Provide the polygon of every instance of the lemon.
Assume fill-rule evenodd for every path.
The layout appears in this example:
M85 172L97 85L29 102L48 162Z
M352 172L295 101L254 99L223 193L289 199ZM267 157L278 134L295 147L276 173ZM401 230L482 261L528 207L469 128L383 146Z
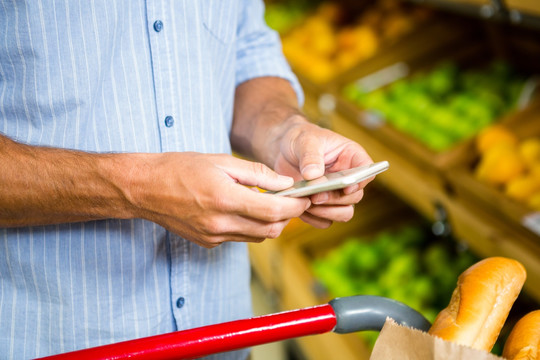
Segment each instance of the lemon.
M365 26L359 26L354 29L356 40L358 45L355 52L360 59L365 59L370 57L374 55L377 51L379 47L379 40L374 30L369 27Z
M506 195L510 197L519 201L526 202L526 200L534 194L540 191L540 178L530 175L523 175L513 179L506 184L505 191Z
M525 170L525 165L516 147L504 143L500 143L489 148L482 157L475 171L476 178L483 182L494 185L503 185L521 175Z
M352 52L350 51L344 51L339 53L338 53L336 57L335 62L336 65L339 69L341 71L347 70L354 66L358 61L358 56Z
M538 192L534 194L529 198L528 203L527 203L530 208L536 211L540 211L540 192Z
M523 159L527 165L532 166L535 164L540 164L540 138L535 137L533 138L529 138L522 141L519 145L519 151Z
M332 65L332 63L324 59L318 58L312 58L311 61L304 63L301 69L302 73L306 76L312 81L319 84L331 80L331 79L335 73L335 69Z
M516 145L518 142L518 138L508 129L504 126L499 124L495 124L490 126L483 129L478 135L476 139L476 145L479 152L483 154L484 153L494 146L502 144L512 145Z
M540 179L540 162L529 166L529 173L533 176L539 179Z

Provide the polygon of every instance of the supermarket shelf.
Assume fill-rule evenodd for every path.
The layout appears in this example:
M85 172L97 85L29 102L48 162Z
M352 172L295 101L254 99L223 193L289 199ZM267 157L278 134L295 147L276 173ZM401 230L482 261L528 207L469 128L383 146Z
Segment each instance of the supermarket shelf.
M388 160L391 165L390 170L378 176L378 179L392 191L427 218L436 221L441 205L446 211L454 236L468 245L474 252L483 257L494 256L505 256L517 259L523 263L528 273L528 279L524 289L536 300L540 302L540 237L522 227L518 227L502 218L486 211L482 208L463 203L461 199L455 197L449 186L439 174L431 172L429 168L418 168L407 156L400 152L396 152L387 144L382 143L373 137L370 131L359 126L348 119L335 115L331 126L336 132L344 134L362 144L365 148L370 149L370 153L375 161Z
M327 294L317 290L309 261L302 249L314 246L318 249L331 248L352 234L369 233L382 229L390 219L396 224L407 219L416 215L403 201L380 186L377 180L369 185L370 191L366 192L362 207L358 207L352 220L345 223L336 223L327 229L316 229L296 219L290 223L279 238L249 245L251 260L255 274L261 281L268 296L278 298L279 309L283 311L319 305L330 300ZM294 340L307 359L314 360L340 359L347 360L369 360L370 351L363 340L356 334L345 334L327 333L314 336L303 337Z
M469 196L460 191L450 176L460 166L467 163L469 176L472 167L471 158L474 152L469 143L463 142L446 152L436 153L382 121L378 123L367 122L358 107L343 99L339 91L352 81L396 62L395 58L387 59L388 55L404 58L411 69L425 69L443 60L451 60L465 65L481 63L494 58L504 59L531 73L538 71L537 60L540 53L534 31L506 26L486 26L483 30L466 21L467 29L463 30L459 27L449 35L447 25L441 33L434 27L429 33L439 42L425 42L431 50L417 57L411 54L410 49L425 49L420 45L407 42L410 47L400 52L398 46L384 55L363 63L340 79L336 79L329 91L335 96L335 113L322 115L324 125L355 140L368 150L374 161L389 160L390 170L376 177L388 188L429 220L437 220L442 208L449 217L449 221L455 236L467 244L480 256L510 256L522 261L530 274L525 289L536 301L540 301L540 235L521 225L524 207L510 215L492 207L503 207L504 197L500 194L493 195L487 190L483 192L489 200L480 205L479 195ZM306 112L315 123L321 115L317 108L317 97L321 94L308 93ZM462 6L481 6L491 0L459 1L445 1ZM522 117L531 117L529 113L538 114L538 108L534 108ZM479 186L470 188L479 194ZM538 134L536 127L530 134ZM439 48L432 45L441 44Z
M461 240L481 257L496 256L505 256L514 258L522 262L527 270L529 276L524 290L536 300L540 302L540 236L528 230L513 219L507 219L494 209L490 211L480 204L476 207L474 201L463 202L464 196L457 195L445 172L448 168L447 163L454 161L443 158L439 165L434 160L430 163L429 158L421 154L421 150L411 144L408 150L402 147L398 149L395 144L401 141L395 137L399 135L391 131L385 132L383 137L377 136L381 129L367 127L355 121L361 121L349 111L345 115L334 113L329 117L325 115L325 121L334 131L343 134L356 141L369 151L374 161L388 160L390 164L390 169L376 178L379 181L426 218L436 222L441 206L448 215L451 228L455 237ZM306 109L313 119L317 119L316 99L306 99ZM462 157L464 152L470 152L469 148L463 146L458 149L457 157Z
M388 160L392 166L387 172L378 175L374 183L369 185L364 200L356 209L355 216L351 222L334 224L330 229L318 230L296 220L290 223L280 238L249 246L254 269L263 281L271 296L275 296L282 310L286 310L317 305L329 300L315 286L305 251L309 246L317 248L333 248L346 234L359 234L380 225L377 219L384 218L386 227L404 219L403 214L419 214L432 221L439 220L440 208L444 209L454 237L480 257L503 256L518 259L527 268L528 276L524 292L535 301L540 302L540 237L503 220L495 214L473 204L463 202L449 187L439 172L427 167L419 167L407 154L393 149L390 143L382 142L353 120L334 113L328 120L331 128L360 143L369 150L374 161ZM312 360L321 360L330 358L349 359L369 359L370 351L356 334L341 335L330 333L312 337L299 338L294 341L306 357ZM308 111L317 116L316 99L307 99ZM382 187L391 191L391 195L384 195L377 191Z
M268 240L261 244L249 244L253 268L265 287L267 292L278 294L280 309L283 311L319 305L325 302L315 296L312 286L312 278L309 272L309 265L297 250L300 241L311 231L304 227L303 232L288 232L286 236L273 240ZM298 338L294 340L307 359L314 360L323 360L335 358L346 360L360 360L369 359L369 351L362 341L354 334L346 334L326 333L321 335ZM262 269L274 268L270 273ZM276 245L280 247L278 252L274 251ZM348 232L351 228L350 223L346 227Z
M484 65L491 59L502 59L529 74L537 73L540 53L536 32L528 28L540 29L540 8L537 13L534 6L540 5L539 0L402 0L448 11L442 17L426 23L397 42L382 46L374 56L363 60L356 66L336 75L325 83L312 82L293 66L305 91L304 113L315 123L327 127L360 143L375 161L389 160L390 169L377 177L366 191L366 196L356 210L352 222L334 225L329 230L317 230L298 221L292 221L279 238L250 246L253 267L271 296L275 298L282 310L318 305L328 300L316 285L310 266L316 254L312 249L333 248L344 234L358 234L374 224L382 211L387 212L384 227L388 227L401 217L391 212L405 203L407 208L401 214L418 214L434 223L443 224L460 246L467 247L479 257L502 256L515 258L525 266L529 275L522 295L540 304L540 236L521 225L522 210L530 211L523 204L505 208L506 213L494 208L508 201L494 189L477 190L484 184L467 185L478 181L470 173L479 156L468 141L464 141L447 151L439 152L431 151L423 144L381 120L371 122L369 116L364 116L358 107L341 96L344 88L353 81L379 72L400 63L405 63L410 71L408 75L430 70L440 61L452 61L467 69ZM358 336L345 336L334 334L325 335L294 340L307 358L315 360L331 358L348 359L369 359L369 351ZM378 198L374 207L369 198L379 186L390 191L394 199ZM464 185L469 195L457 186L455 181L464 183L464 175L470 182ZM451 177L459 167L461 178ZM477 193L483 193L487 201L480 201Z

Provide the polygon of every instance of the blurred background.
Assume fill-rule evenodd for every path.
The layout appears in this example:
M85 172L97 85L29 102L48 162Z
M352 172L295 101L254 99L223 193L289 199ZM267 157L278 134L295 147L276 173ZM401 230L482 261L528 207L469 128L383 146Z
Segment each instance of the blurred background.
M322 304L336 297L361 294L386 296L401 301L423 313L431 321L448 304L459 274L476 261L489 256L505 256L519 260L527 269L528 279L493 352L499 354L510 329L524 313L540 308L540 92L540 0L334 0L320 1L266 0L266 22L281 35L285 55L303 85L306 97L304 111L313 122L347 136L363 145L375 161L388 160L391 168L370 183L352 221L323 230L315 229L299 221L292 221L278 239L250 245L253 268L253 296L256 314L264 314ZM368 359L378 333L364 332L346 335L328 334L311 336L254 348L253 359Z

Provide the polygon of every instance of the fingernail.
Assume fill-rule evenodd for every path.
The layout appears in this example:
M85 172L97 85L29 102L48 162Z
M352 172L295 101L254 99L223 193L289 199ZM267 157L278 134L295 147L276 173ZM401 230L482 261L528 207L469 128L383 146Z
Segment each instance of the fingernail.
M313 204L319 205L324 203L328 201L329 198L328 193L324 192L326 193L322 193L315 196L314 199Z
M284 182L289 183L293 183L294 181L294 179L292 177L283 175L278 175L278 180Z
M344 193L347 195L351 194L359 190L359 185L357 184L353 185L352 185L344 189Z
M316 164L309 164L302 169L302 176L307 179L312 179L316 177L322 176L324 174L324 170L322 173L320 168L321 167Z

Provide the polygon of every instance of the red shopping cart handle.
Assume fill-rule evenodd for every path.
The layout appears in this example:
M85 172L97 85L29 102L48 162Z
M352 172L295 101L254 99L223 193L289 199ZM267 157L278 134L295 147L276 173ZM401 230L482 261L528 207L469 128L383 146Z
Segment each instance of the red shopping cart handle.
M323 305L212 325L112 344L41 358L53 360L110 360L117 359L156 360L191 359L222 352L230 351L277 341L309 335L321 334L332 331L339 333L347 333L368 330L381 330L388 316L402 325L427 331L431 325L422 315L415 310L401 303L391 299L373 296L354 296L350 297L337 298Z

